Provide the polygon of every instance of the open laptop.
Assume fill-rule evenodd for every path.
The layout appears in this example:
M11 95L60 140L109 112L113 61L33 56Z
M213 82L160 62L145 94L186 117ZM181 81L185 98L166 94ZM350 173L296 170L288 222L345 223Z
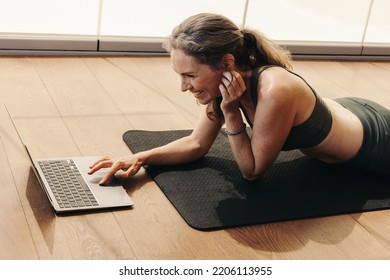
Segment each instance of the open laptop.
M133 201L119 182L114 178L103 187L98 184L104 174L104 171L99 171L92 175L86 174L89 170L89 165L101 157L80 157L58 158L50 158L32 159L31 155L26 144L25 144L7 107L5 106L9 116L18 135L25 148L30 159L34 171L52 206L57 213L64 213L78 211L86 211L103 209L107 208L130 207L133 205Z

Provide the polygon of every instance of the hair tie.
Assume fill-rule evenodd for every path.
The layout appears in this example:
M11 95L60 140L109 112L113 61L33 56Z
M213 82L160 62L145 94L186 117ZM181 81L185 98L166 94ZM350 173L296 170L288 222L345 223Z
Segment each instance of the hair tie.
M242 33L244 37L244 44L246 44L246 46L250 49L254 49L252 48L256 47L256 39L253 34L252 34L248 32L244 32Z
M248 56L248 64L252 66L256 64L256 60L257 60L256 56L257 50L257 41L255 36L251 33L242 31L244 37L243 38L244 42L243 44L245 49Z

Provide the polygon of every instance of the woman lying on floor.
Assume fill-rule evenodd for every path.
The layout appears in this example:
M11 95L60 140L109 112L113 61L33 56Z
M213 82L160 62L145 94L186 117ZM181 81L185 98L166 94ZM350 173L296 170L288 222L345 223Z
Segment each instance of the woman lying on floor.
M102 168L111 168L100 184L106 183L117 171L122 170L125 177L135 175L143 165L159 165L188 163L206 155L224 123L230 146L236 161L244 177L250 181L263 174L276 158L281 150L299 149L306 154L328 163L351 164L374 172L388 173L390 165L390 111L374 102L357 98L343 98L335 100L322 99L303 78L291 71L289 53L266 38L259 32L248 29L241 30L231 21L223 16L211 14L198 14L187 19L174 29L170 37L165 44L165 48L170 52L173 69L180 75L182 92L190 91L200 104L206 105L192 134L164 146L118 159L105 157L91 165L91 174ZM252 129L252 137L248 137L241 110Z

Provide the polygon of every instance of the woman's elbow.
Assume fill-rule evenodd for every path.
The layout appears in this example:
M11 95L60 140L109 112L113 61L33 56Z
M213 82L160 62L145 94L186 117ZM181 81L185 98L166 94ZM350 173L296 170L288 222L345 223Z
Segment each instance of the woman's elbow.
M263 173L264 172L249 172L251 173L245 172L247 173L242 172L242 174L245 180L250 181L254 181L261 177Z
M269 165L265 164L258 164L255 166L250 166L242 167L241 172L245 180L252 181L253 181L262 177L269 167Z
M210 148L201 144L200 142L196 141L192 141L191 144L192 142L191 148L191 152L195 160L202 158L209 152Z

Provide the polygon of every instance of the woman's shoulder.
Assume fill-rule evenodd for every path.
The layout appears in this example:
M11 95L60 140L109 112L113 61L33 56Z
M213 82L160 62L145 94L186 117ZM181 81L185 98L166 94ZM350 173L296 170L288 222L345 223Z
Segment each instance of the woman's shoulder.
M259 78L263 79L261 80L266 80L275 82L277 81L276 85L283 84L283 82L289 81L291 77L295 77L294 73L292 71L280 66L272 65L269 65L258 68L258 70L260 73Z
M259 78L260 85L258 94L259 104L269 108L275 112L279 116L292 116L294 125L300 124L308 118L312 112L316 102L316 97L311 88L301 77L286 69L281 67L271 67L264 70Z
M257 91L258 89L259 93L270 98L275 98L283 96L285 100L291 93L295 92L302 86L300 79L293 74L289 71L282 67L268 67L263 70L259 76L259 81ZM295 94L290 96L296 96Z

